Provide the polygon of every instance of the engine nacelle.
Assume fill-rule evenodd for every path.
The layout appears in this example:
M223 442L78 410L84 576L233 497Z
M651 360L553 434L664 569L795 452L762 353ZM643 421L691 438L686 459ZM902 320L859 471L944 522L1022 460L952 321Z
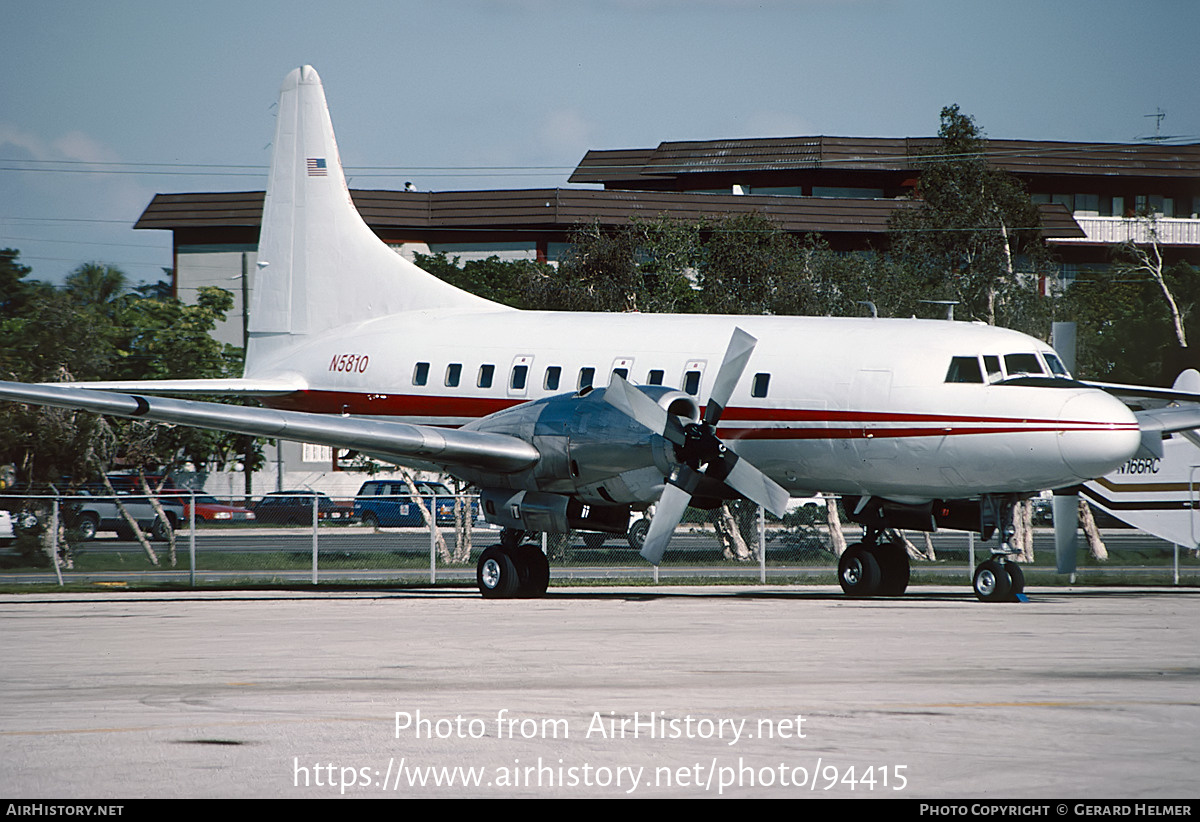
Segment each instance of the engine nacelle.
M575 498L557 494L522 490L516 491L485 489L481 493L480 502L486 519L492 523L517 530L565 533L574 529L622 534L627 530L631 506L591 506Z
M474 422L463 428L515 436L533 444L541 455L537 464L527 471L511 475L478 474L468 478L483 488L537 492L574 498L595 508L645 506L660 498L665 480L677 462L673 444L603 400L605 388L541 399L506 409ZM640 389L684 423L695 422L701 414L694 396L661 386L645 386ZM553 504L554 511L543 514L560 522L567 515ZM525 501L523 510L538 510L541 502ZM526 530L556 530L531 526ZM595 525L593 530L609 530Z

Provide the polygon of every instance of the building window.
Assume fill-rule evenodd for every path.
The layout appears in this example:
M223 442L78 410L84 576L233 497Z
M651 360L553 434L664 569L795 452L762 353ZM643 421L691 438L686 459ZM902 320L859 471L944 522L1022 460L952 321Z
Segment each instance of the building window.
M544 381L544 390L554 391L558 390L561 376L561 366L551 366L546 369Z
M485 364L480 366L478 375L477 386L481 388L490 388L493 382L495 366L492 364Z
M461 376L462 364L454 363L447 366L445 378L445 385L448 387L456 387L460 384Z
M418 386L423 386L427 384L429 370L430 366L428 362L418 362L415 367L412 380L413 385Z

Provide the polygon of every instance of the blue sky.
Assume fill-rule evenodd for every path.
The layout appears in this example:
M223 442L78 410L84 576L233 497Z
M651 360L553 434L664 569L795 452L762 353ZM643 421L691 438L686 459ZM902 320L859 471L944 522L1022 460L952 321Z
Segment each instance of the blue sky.
M1162 133L1200 142L1200 82L1194 66L1200 4L1187 0L1003 0L462 0L324 3L295 0L77 2L0 0L6 34L0 72L0 246L18 248L38 279L58 280L83 261L116 263L135 280L155 279L170 262L170 233L130 228L155 192L259 189L265 184L276 96L283 77L295 65L313 64L323 78L344 162L356 188L392 188L410 179L423 190L562 186L587 148L651 147L665 140L798 135L905 136L934 134L942 106L957 102L991 137L1091 141L1130 141L1155 133L1150 114L1163 109Z

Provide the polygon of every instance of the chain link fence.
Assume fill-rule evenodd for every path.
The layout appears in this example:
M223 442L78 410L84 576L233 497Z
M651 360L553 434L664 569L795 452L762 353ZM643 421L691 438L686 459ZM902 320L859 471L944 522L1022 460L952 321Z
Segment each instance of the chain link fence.
M501 530L482 521L474 495L339 497L310 492L290 492L246 498L218 499L206 494L33 496L0 497L0 511L9 511L10 532L0 517L0 582L72 582L132 585L388 584L475 583L475 564L481 551L501 541ZM691 581L836 583L837 558L823 506L811 504L797 508L780 521L748 502L734 502L713 511L688 509L659 568L648 565L637 553L650 520L636 513L626 534L524 534L524 540L541 546L550 561L554 581ZM1103 564L1080 552L1078 579L1151 584L1200 584L1200 560L1191 552L1130 529L1105 530L1110 556ZM931 536L910 533L913 582L968 582L976 565L988 556L988 547L967 533L943 532ZM1053 531L1044 527L1034 532L1034 563L1024 571L1030 584L1055 583ZM860 539L858 526L845 527L846 542Z

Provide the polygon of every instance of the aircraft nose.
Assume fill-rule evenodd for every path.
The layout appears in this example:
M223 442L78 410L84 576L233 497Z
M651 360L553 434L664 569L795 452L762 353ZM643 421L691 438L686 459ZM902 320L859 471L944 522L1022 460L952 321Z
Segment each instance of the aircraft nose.
M1078 394L1067 401L1060 412L1061 431L1059 438L1060 451L1064 461L1080 480L1090 480L1110 473L1132 457L1140 446L1140 434L1136 417L1121 401L1101 391L1089 390Z

